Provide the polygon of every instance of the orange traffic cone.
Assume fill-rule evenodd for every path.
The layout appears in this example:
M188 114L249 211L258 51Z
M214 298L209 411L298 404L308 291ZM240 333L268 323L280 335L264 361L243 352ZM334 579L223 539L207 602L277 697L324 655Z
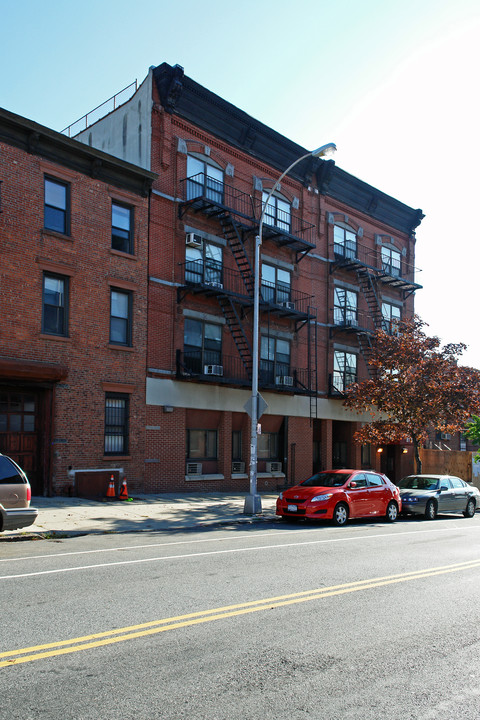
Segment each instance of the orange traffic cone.
M106 495L107 498L114 498L115 496L115 488L114 477L112 473L109 483L109 484Z
M119 499L124 500L128 500L128 496L127 485L125 478L122 483L120 493L119 495Z

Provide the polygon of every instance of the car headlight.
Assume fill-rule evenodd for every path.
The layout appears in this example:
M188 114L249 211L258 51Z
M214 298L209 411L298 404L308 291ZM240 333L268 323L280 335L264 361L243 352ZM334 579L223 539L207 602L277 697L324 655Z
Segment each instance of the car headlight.
M283 492L280 492L279 497L280 500L284 499L283 498Z
M311 501L312 502L318 502L325 501L331 498L332 497L332 493L328 494L326 494L318 495L312 498Z

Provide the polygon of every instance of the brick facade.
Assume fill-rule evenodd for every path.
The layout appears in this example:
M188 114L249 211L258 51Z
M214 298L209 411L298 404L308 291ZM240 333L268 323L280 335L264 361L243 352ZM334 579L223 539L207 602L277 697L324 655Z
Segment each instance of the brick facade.
M35 493L75 493L75 470L102 471L121 468L133 487L143 485L145 446L145 377L147 330L148 199L139 189L145 180L151 182L153 175L88 149L75 141L10 114L0 115L0 177L2 181L0 240L2 248L1 281L0 408L0 450L18 460L27 470ZM105 397L110 391L129 398L129 425L128 452L109 456L104 453L105 423ZM46 177L65 184L68 189L69 222L66 233L45 228L44 212L44 182ZM110 342L110 294L113 287L127 292L131 298L132 342L125 346ZM112 249L112 200L134 209L133 254L129 254ZM62 282L65 329L57 335L43 325L45 277ZM104 475L100 474L96 492L104 495ZM38 137L36 146L27 146L32 136Z
M78 136L90 161L90 171L80 172L68 163L52 162L51 155L5 144L1 158L3 234L12 250L2 282L8 289L7 337L1 353L7 358L33 359L47 366L33 382L46 381L43 415L53 412L49 437L40 438L45 448L44 489L66 493L72 488L72 469L122 468L131 488L148 492L248 491L251 423L245 409L251 393L254 246L263 200L285 168L307 151L185 77L181 68L164 65L152 69L132 99ZM257 489L270 490L298 481L316 470L348 465L387 470L394 480L407 463L399 445L368 454L352 441L361 418L343 408L340 384L367 377L368 339L375 327L394 317L408 317L413 313L415 232L423 215L340 170L333 162L309 158L296 165L273 194L263 227L260 332L260 392L267 406L260 420ZM42 272L69 277L69 337L47 337L41 332ZM108 459L103 454L105 393L122 392L130 397L130 455ZM44 173L65 179L71 188L71 238L42 231ZM108 342L109 295L112 288L133 294L133 341L122 349ZM136 252L131 256L111 250L110 212L112 197L121 192L118 201L135 208ZM137 165L135 189L122 182L121 171L135 173L124 158ZM116 184L97 175L116 161ZM36 246L26 265L22 246ZM64 139L71 153L80 143ZM28 304L17 301L27 287ZM145 184L152 187L147 206ZM118 129L129 125L126 137Z

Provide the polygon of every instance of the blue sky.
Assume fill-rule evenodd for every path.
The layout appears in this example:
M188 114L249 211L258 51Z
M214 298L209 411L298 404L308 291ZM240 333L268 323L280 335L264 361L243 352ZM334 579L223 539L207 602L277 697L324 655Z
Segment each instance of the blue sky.
M461 362L480 368L480 334L478 326L478 169L480 165L478 72L480 68L480 3L476 0L296 0L192 1L144 0L138 4L121 0L87 0L76 4L55 0L28 0L2 8L1 79L0 106L60 131L137 78L141 83L151 66L165 61L183 66L187 75L309 150L332 140L339 147L335 160L338 166L427 215L417 232L417 281L425 287L416 297L417 311L429 325L427 333L439 335L443 342L465 342L469 347Z

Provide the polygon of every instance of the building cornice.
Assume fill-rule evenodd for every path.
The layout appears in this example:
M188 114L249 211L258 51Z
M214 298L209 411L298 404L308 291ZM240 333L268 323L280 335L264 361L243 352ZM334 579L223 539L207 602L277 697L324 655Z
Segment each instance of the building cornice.
M172 67L166 62L153 69L153 75L164 110L185 120L255 158L281 171L299 157L309 152L305 148L291 141L185 75L182 67L178 65ZM399 231L412 235L424 216L421 210L410 207L340 169L331 159L326 161L311 157L298 164L289 175L307 187L315 177L319 191L324 195L335 199Z
M0 141L68 169L97 179L101 181L143 197L148 195L157 174L141 168L110 155L25 118L0 108Z

